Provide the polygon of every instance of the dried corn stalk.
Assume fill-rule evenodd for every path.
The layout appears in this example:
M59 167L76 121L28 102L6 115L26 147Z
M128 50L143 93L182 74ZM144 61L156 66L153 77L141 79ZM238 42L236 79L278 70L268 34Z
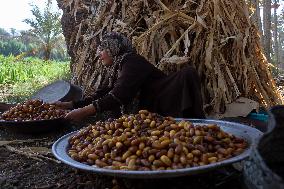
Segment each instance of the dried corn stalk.
M84 87L87 96L93 92L100 85L107 80L107 69L99 62L96 51L96 37L100 38L105 31L120 31L131 37L139 53L148 59L153 64L158 64L162 58L169 58L174 55L188 57L189 61L195 66L202 80L202 92L204 100L204 106L208 112L224 113L225 104L230 103L240 96L247 97L257 101L267 107L283 102L277 90L268 68L268 63L263 53L256 27L251 24L248 8L244 0L237 1L225 0L156 0L152 1L144 0L123 0L119 1L93 0L57 0L60 7L63 11L62 23L69 53L72 58L72 71L73 75L72 82Z

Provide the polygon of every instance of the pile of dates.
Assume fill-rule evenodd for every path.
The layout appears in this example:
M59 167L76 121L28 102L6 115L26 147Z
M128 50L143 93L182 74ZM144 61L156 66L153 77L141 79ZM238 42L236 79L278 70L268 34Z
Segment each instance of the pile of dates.
M55 119L63 117L67 114L66 110L59 109L54 105L46 103L40 100L30 100L23 103L18 104L2 114L0 118L1 120L8 121L14 121L18 122L23 121L47 120Z
M170 170L201 166L218 162L231 158L240 154L246 149L248 145L246 141L223 131L216 124L202 125L194 125L187 121L176 122L172 117L163 117L155 113L148 112L147 110L140 110L138 114L134 115L125 115L117 119L104 122L99 122L82 129L73 136L69 138L69 147L68 152L69 156L75 160L89 165L107 169L148 171L153 170Z

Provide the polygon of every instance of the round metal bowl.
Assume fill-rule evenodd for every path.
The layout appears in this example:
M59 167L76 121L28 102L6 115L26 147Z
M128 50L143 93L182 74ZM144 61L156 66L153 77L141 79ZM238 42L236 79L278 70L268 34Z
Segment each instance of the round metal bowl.
M183 120L187 120L195 124L216 124L221 127L221 129L238 137L245 139L249 145L247 149L241 154L232 158L219 162L212 164L201 166L189 168L172 170L146 171L133 171L117 170L113 170L101 168L94 166L90 166L76 161L71 158L67 153L69 147L68 140L71 136L75 135L77 131L68 134L62 137L55 142L52 147L52 151L55 157L59 160L66 164L79 169L92 172L98 174L113 176L117 177L138 178L166 178L197 174L211 170L237 162L241 161L248 157L251 152L252 148L255 144L256 139L262 135L262 132L248 126L237 123L216 120L182 119L175 119L178 121Z
M68 125L68 121L63 118L60 118L56 119L47 120L27 121L23 121L19 122L11 121L6 121L0 120L0 128L4 128L9 131L18 133L29 134L33 134L44 133L60 129L61 128Z
M34 94L31 98L32 99L40 99L47 103L52 103L56 101L69 101L76 100L74 101L81 100L83 96L82 89L79 87L75 85L73 85L66 81L60 80L57 81L46 86L42 88Z

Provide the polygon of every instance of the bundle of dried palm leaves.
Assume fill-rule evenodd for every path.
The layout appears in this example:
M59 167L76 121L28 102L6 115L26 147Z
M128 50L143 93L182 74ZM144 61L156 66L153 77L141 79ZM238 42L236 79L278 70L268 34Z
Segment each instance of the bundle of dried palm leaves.
M164 58L170 58L174 55L187 58L197 69L202 81L202 92L206 110L211 112L222 113L226 105L240 96L248 97L261 103L266 107L282 103L282 99L278 92L268 67L268 63L263 53L258 34L257 28L251 24L248 8L244 0L235 1L227 0L156 0L152 1L144 0L122 0L118 1L96 0L57 0L60 8L64 11L62 22L65 37L72 60L73 82L84 87L86 96L107 80L107 69L100 64L96 51L96 37L101 37L105 31L120 31L132 38L133 42L139 53L146 57L152 64L157 64Z

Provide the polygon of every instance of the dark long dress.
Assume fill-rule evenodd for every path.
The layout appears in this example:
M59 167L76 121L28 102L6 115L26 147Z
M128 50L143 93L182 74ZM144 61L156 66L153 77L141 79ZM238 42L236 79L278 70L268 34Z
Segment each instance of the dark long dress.
M77 108L92 104L96 107L97 112L108 111L118 111L120 107L125 106L131 102L137 94L140 91L139 100L139 109L146 109L152 112L155 112L165 116L181 117L188 118L205 118L202 106L202 99L200 89L200 81L197 73L195 69L191 67L187 67L178 72L168 76L151 64L143 57L137 54L129 54L123 59L119 76L112 89L108 88L99 88L92 98L87 98L81 101L74 102L74 107Z

